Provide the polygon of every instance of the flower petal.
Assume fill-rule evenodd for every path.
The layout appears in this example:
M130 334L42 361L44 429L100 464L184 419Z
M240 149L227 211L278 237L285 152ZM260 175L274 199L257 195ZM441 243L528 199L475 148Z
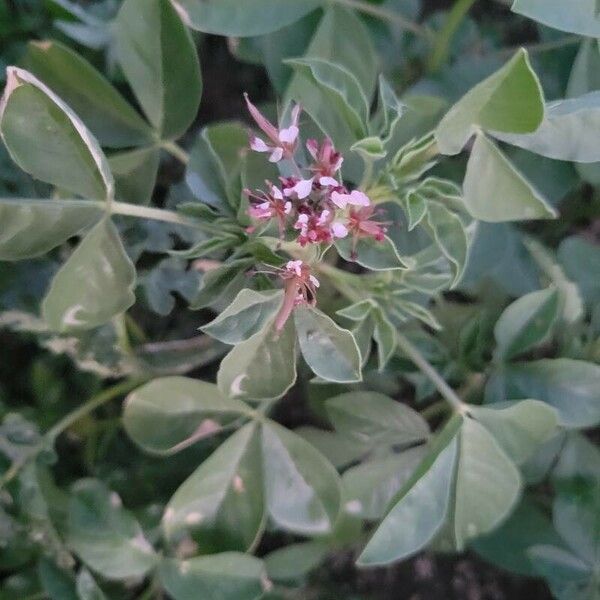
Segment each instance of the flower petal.
M334 237L339 238L345 238L348 234L348 230L346 226L342 223L338 222L334 222L331 226L331 230Z
M249 112L257 124L274 143L278 143L278 131L276 127L265 118L262 114L250 100L248 95L246 92L244 95Z

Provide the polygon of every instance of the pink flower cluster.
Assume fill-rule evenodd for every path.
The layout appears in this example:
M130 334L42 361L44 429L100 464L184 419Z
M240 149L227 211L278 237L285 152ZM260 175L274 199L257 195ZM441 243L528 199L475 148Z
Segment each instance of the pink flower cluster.
M328 243L352 235L353 256L360 238L369 237L379 241L384 239L386 231L384 224L371 219L376 211L367 195L359 190L349 191L342 182L340 172L343 161L341 154L335 150L331 140L325 139L321 144L311 139L306 142L306 148L313 161L303 170L297 165L295 157L299 144L299 120L301 109L297 104L292 110L291 123L288 127L279 129L269 122L251 102L246 93L245 98L251 115L269 140L264 140L252 134L250 138L250 148L257 152L269 153L269 161L276 163L287 160L296 174L290 177L280 177L278 185L266 181L267 191L244 190L250 200L249 214L252 219L259 222L276 221L281 239L290 230L297 231L297 241L303 246L316 243Z

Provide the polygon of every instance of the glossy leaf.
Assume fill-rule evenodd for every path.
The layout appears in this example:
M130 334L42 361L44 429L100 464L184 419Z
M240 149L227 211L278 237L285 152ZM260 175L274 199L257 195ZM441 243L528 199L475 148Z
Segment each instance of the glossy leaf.
M291 318L280 333L276 331L272 322L268 323L263 329L244 341L236 345L222 361L217 376L218 385L223 394L232 398L259 400L277 399L286 393L296 380L296 344L294 327Z
M192 123L198 110L202 89L202 81L197 53L191 37L170 0L126 0L122 5L115 23L115 33L119 60L138 100L149 120L163 139L179 138Z
M164 377L152 381L130 393L125 402L123 414L123 422L125 429L134 442L147 452L162 455L172 454L181 450L201 439L219 432L223 425L249 412L248 407L241 402L224 398L216 385L204 381L183 377Z
M557 291L553 287L528 294L520 298L507 307L498 320L494 329L497 346L496 355L499 359L507 360L532 348L547 338L558 316L559 298Z
M26 67L38 78L42 81L78 115L97 139L101 145L113 148L124 148L152 143L151 128L101 73L96 70L91 64L71 49L56 41L29 42L25 59Z
M446 115L436 130L436 137L440 151L444 154L455 155L462 150L471 136L479 129L511 133L530 133L536 130L542 122L544 111L543 93L537 77L531 67L527 52L521 49L498 71L480 83L467 93Z
M244 554L231 552L202 557L196 557L186 560L164 559L159 568L159 579L173 600L196 600L200 597L204 600L259 600L269 586L262 561L254 557Z
M17 199L1 199L0 204L0 220L2 227L0 234L0 260L12 261L27 259L42 255L72 237L80 234L100 220L104 213L103 208L93 203L77 200L61 201L57 200Z
M278 30L298 20L321 5L320 0L249 0L248 4L241 5L235 0L174 0L174 6L188 26L203 32L229 36L257 36Z
M514 167L492 141L482 134L477 134L468 164L464 184L464 204L474 218L486 221L493 222L555 218L558 214L525 179Z
M247 424L227 440L206 460L194 472L175 492L165 510L163 521L163 529L168 540L174 544L190 538L196 542L199 554L213 554L226 551L247 551L255 541L262 527L264 511L260 440L256 425Z
M114 182L107 160L98 143L77 115L53 92L30 73L14 66L7 69L7 83L0 107L0 132L12 158L22 169L36 178L84 197L94 199L112 198L114 194Z
M158 557L144 535L136 519L122 507L121 500L115 493L111 493L103 484L96 480L81 480L75 487L69 503L68 526L68 543L83 561L93 570L108 579L120 579L143 576L158 563Z
M578 0L572 3L566 4L559 0L515 0L512 6L513 11L553 28L596 38L600 37L600 19L596 0Z
M350 332L340 327L329 317L317 309L299 306L294 310L294 317L300 349L305 360L315 374L328 381L342 383L360 381L361 377L361 357L355 340Z
M426 440L429 435L429 427L420 414L404 404L393 400L382 394L375 392L349 392L326 401L326 410L329 417L338 432L355 439L362 444L378 445L409 444Z
M565 358L546 359L525 363L506 365L491 378L486 389L486 398L489 403L513 399L533 398L547 403L556 409L560 424L568 428L592 427L600 423L600 366L587 362Z
M470 407L470 412L493 436L509 457L517 464L521 464L529 458L540 446L551 438L557 431L557 420L556 411L544 403L536 400L523 400L518 402L493 405L489 407L481 406Z
M289 531L305 535L325 534L331 531L338 515L340 502L340 486L338 473L329 462L310 444L295 434L273 422L269 421L262 426L261 434L264 471L265 493L268 514L277 525Z
M62 332L89 329L103 324L129 308L135 301L133 290L135 282L135 269L126 253L116 229L110 220L104 219L86 235L54 278L42 306L43 316L51 329Z
M246 340L263 329L267 322L272 320L276 311L282 302L282 295L280 291L259 292L249 289L243 289L231 304L212 321L201 328L204 332L221 341L228 344L236 344Z

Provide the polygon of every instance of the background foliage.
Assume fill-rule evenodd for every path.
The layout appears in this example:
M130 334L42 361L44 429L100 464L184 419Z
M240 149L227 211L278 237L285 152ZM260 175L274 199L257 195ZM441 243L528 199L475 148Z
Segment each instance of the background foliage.
M600 131L599 20L595 2L542 0L430 2L411 0L135 0L90 2L22 0L0 6L0 60L7 91L0 112L0 355L0 598L102 599L123 598L225 599L455 597L592 599L600 597L600 455L597 446L600 411L600 250L598 244ZM305 109L300 128L310 137L330 136L345 156L344 178L384 208L390 225L383 243L361 238L354 258L348 239L323 252L278 242L274 229L249 233L248 198L241 192L279 174L261 155L249 153L244 91L273 119L298 101ZM279 335L271 325L283 297L272 277L252 270L275 270L292 257L311 264L321 281L317 307L298 307Z

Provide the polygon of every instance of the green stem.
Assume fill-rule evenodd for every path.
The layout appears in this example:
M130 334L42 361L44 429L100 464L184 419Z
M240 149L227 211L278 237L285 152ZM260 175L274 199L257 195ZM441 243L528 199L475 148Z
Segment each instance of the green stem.
M402 350L426 376L430 379L444 399L452 406L453 410L460 414L465 414L467 411L467 406L458 396L445 380L425 358L418 349L399 331L397 331L397 337L398 345Z
M128 203L118 202L113 202L111 209L111 214L116 214L166 222L213 231L215 229L196 220L179 214L173 211Z
M329 0L330 3L345 6L363 13L368 14L381 20L386 21L396 26L400 29L408 30L419 36L428 38L432 35L429 29L418 24L406 18L395 11L391 11L383 7L361 0Z
M448 410L448 404L445 400L441 400L429 406L423 410L421 412L422 417L428 420L439 416L443 414Z
M449 48L453 38L468 12L477 0L457 0L448 14L443 27L436 35L434 45L428 61L428 71L431 73L438 71L448 60Z
M180 146L176 143L172 141L163 141L160 143L160 147L183 163L185 165L189 164L190 157L188 153Z
M0 490L16 477L23 467L36 457L49 444L53 444L56 438L80 419L115 398L124 395L140 385L147 380L144 378L137 378L124 381L106 389L94 396L76 409L66 415L49 430L42 438L40 442L35 446L20 460L13 463L0 479Z

